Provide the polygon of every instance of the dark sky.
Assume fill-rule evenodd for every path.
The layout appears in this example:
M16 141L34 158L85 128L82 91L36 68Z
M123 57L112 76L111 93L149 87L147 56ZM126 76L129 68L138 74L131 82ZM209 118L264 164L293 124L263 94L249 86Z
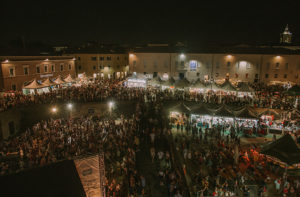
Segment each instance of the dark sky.
M294 37L294 41L300 43L300 8L296 0L272 1L265 0L260 2L240 0L233 3L229 1L206 1L198 0L197 3L190 3L187 1L178 2L174 1L167 2L163 0L159 2L147 1L149 3L131 3L128 1L121 3L117 1L81 1L78 3L72 2L66 3L62 0L58 2L47 0L32 4L28 1L22 1L9 0L1 2L0 20L1 30L0 42L4 42L24 36L27 41L38 41L66 43L79 43L83 41L96 40L104 42L125 43L153 42L160 43L179 41L185 41L192 44L251 43L261 43L278 42L280 33L288 22Z

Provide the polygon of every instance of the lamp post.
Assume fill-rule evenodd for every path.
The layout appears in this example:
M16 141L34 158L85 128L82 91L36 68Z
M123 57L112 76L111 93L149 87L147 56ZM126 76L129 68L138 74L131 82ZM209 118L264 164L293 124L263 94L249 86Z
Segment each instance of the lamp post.
M113 107L114 106L114 102L110 101L108 104L110 116L111 116Z
M68 103L67 106L67 107L69 111L69 118L71 118L72 111L73 107L73 104L72 103Z

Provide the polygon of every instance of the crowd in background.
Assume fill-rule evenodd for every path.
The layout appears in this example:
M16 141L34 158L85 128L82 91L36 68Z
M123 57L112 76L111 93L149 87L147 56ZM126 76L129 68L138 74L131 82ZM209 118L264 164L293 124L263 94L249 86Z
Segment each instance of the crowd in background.
M130 100L142 97L149 97L153 98L161 97L166 100L183 100L210 103L241 105L239 106L248 105L255 107L279 109L289 110L294 108L295 106L296 97L284 94L284 89L279 86L267 86L260 84L252 84L255 90L254 95L245 95L241 97L231 93L220 96L218 92L209 91L208 93L198 92L193 92L176 89L167 89L163 90L158 88L151 87L147 88L132 88L125 86L120 80L95 80L94 82L77 86L58 88L47 93L31 95L25 95L19 91L12 94L8 94L0 98L0 109L5 110L11 107L45 103L54 103L67 101L80 102L102 101L109 97L113 97L124 100Z

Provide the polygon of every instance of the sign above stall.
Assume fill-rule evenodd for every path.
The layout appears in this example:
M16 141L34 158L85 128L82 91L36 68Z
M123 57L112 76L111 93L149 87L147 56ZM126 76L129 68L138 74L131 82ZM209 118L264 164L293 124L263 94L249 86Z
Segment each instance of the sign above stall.
M54 75L52 74L43 74L45 75L40 75L41 79L42 78L52 77Z

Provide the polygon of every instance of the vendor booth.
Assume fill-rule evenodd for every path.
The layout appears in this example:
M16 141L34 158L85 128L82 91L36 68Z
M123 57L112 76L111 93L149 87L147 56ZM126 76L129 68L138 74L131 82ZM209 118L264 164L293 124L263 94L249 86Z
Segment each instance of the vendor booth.
M57 85L61 85L67 83L62 79L63 78L59 75L53 82L57 84Z
M71 86L74 82L75 84L75 80L71 77L70 73L68 76L63 79L66 83L66 85Z
M190 92L202 93L205 92L206 88L205 84L203 83L198 79L195 83L191 85L190 90Z
M238 97L242 97L246 96L251 97L254 95L254 89L250 87L248 83L243 82L239 82L238 84L238 88L237 89L238 93L237 95Z
M130 79L129 77L125 83L127 87L140 88L146 88L147 86L147 79L143 78L139 78L131 77Z
M49 92L49 86L47 85L43 85L38 83L36 79L35 79L29 83L28 84L23 86L23 92L25 95L28 94L40 94L45 92Z
M148 80L147 84L154 87L161 87L162 81L160 78L161 77L156 76L158 77L151 78L153 79Z
M189 88L190 84L190 82L185 78L181 79L179 79L179 80L175 82L175 87L176 89L180 89L185 90L183 89Z
M170 80L162 81L161 85L162 89L162 90L169 89L174 89L175 81L173 77L172 77L170 78L168 79Z
M170 119L172 124L178 124L182 125L187 121L189 116L191 112L191 109L183 103L180 103L173 107L169 110L170 114Z
M201 104L193 109L192 108L191 121L192 123L197 125L197 127L204 127L208 128L211 123L212 119L213 119L212 114L212 112L208 109L207 108L204 104Z
M235 120L237 125L239 128L243 128L244 134L247 134L252 135L253 129L257 129L258 127L258 118L255 112L250 109L251 108L246 107L241 110L235 112L235 116L236 116Z
M237 89L231 84L229 80L225 80L225 81L221 86L221 91L222 91L228 94L236 94Z

